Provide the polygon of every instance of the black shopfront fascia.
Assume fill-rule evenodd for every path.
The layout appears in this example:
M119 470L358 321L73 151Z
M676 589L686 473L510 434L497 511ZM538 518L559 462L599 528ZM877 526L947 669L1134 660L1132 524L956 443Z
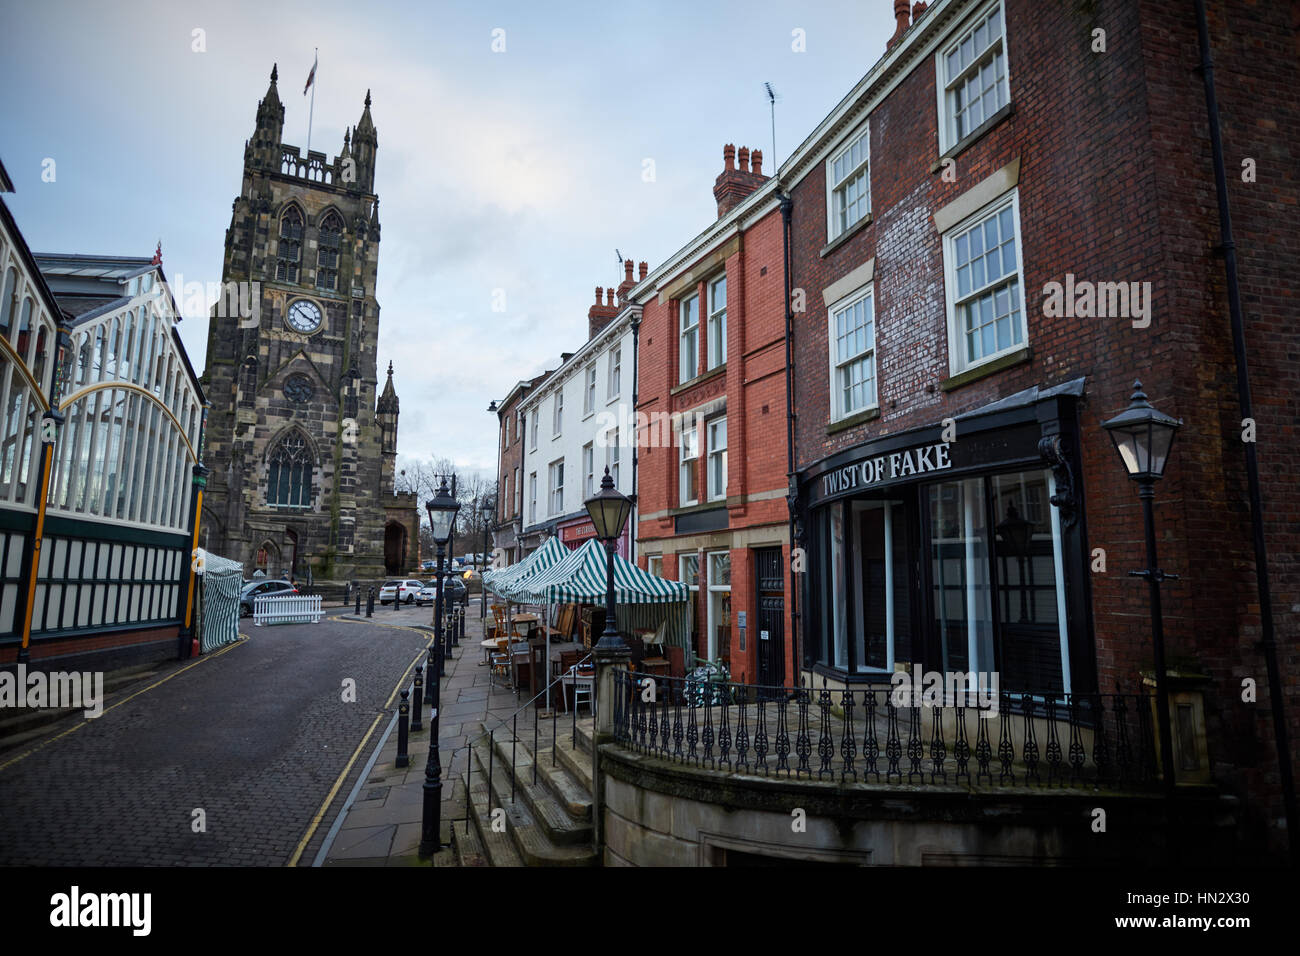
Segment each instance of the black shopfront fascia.
M908 657L896 656L896 662L927 670L941 670L940 635L927 605L934 593L933 568L922 542L930 541L930 511L925 502L925 489L933 482L1051 468L1055 485L1050 507L1058 508L1061 534L1061 561L1072 692L1080 694L1097 691L1084 501L1080 486L1077 394L1056 394L1036 401L956 418L947 434L956 440L944 442L944 424L909 430L864 443L816 463L799 474L799 519L806 533L808 567L802 577L804 668L843 682L881 682L889 676L855 670L854 642L850 639L848 668L831 666L826 604L820 587L831 570L823 566L828 553L826 508L848 500L886 497L904 501L916 519L906 529L906 550L911 559L910 620L914 630ZM857 624L849 607L848 633L852 635Z

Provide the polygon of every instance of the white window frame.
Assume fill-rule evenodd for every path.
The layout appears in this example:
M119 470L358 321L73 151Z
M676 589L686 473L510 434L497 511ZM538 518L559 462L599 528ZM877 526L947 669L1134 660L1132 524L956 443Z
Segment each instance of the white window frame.
M539 409L535 407L531 410L530 431L530 446L531 450L536 451L538 446L539 417Z
M869 283L832 304L828 309L829 371L831 420L836 421L878 408L878 388L877 365L875 361L876 335L874 292L874 283ZM841 361L838 355L837 316L864 301L870 301L871 317L871 343L869 347ZM844 392L840 379L840 371L850 365L865 360L870 362L872 384L870 400L860 408L849 409L845 407Z
M699 294L695 293L680 300L678 304L679 350L679 382L686 382L699 376L699 349L700 309ZM693 302L695 303L694 325L689 326L682 325L689 312L688 306ZM685 346L689 336L691 344L690 355L693 360L689 367L686 361L687 353Z
M715 595L730 594L732 590L730 582L730 570L731 552L727 550L706 552L708 604L706 616L706 655L708 660L715 661L720 659L716 631L720 621L716 620L715 605ZM728 563L728 583L724 585L714 585L714 559L726 556ZM730 613L725 624L730 625Z
M695 505L699 503L698 465L699 455L699 443L698 426L693 425L689 427L683 427L680 433L679 450L679 461L678 490L679 506L684 507ZM687 499L685 495L685 482L682 477L687 474L687 467L690 467L691 486L694 490L694 497ZM686 454L689 447L693 450L693 454L688 458ZM687 434L694 436L691 441L687 442Z
M706 422L706 494L709 501L725 500L727 492L727 453L726 436L727 420L726 416L720 416ZM721 470L720 482L715 481L715 462L720 456ZM719 448L715 443L719 426L722 433L722 443Z
M950 374L955 375L981 366L1027 347L1029 342L1025 300L1023 257L1023 237L1019 212L1018 188L1013 188L945 232L942 238L945 282ZM1016 341L1014 327L1009 345L985 354L974 360L966 360L966 338L960 327L958 311L961 305L978 299L981 292L989 290L1008 281L1005 276L993 284L986 283L959 299L957 291L956 260L956 246L959 239L974 228L1010 208L1015 232L1016 262L1015 281L1017 285L1020 342Z
M940 156L946 154L985 123L992 115L1010 103L1009 59L1007 41L1006 9L1003 0L992 0L971 15L950 41L939 46L935 54L935 84L938 108L937 119ZM1000 52L1002 64L1002 78L999 82L1005 103L986 113L980 122L958 137L955 127L955 113L952 107L957 89L964 86L967 79L979 72L981 63L987 60L991 50L995 62ZM975 59L955 77L949 78L947 70L947 57L969 37L973 40L973 34L987 19L995 7L1000 9L1000 35L985 47L983 56Z
M597 372L596 364L592 363L585 369L584 390L584 416L592 414L594 410L596 390Z
M870 125L868 121L838 149L827 158L825 168L826 184L827 238L828 242L851 230L862 221L872 216L871 196ZM861 216L850 223L842 225L839 192L861 175L864 179L865 185L866 208ZM846 155L858 144L862 145L860 161L836 180L834 173L835 163Z
M563 389L561 388L555 392L553 410L553 437L558 437L562 434L563 418Z
M647 572L656 576L662 577L663 556L659 554L647 556Z
M724 272L707 283L709 315L707 323L706 350L706 370L711 370L725 364L727 360L726 326L727 322L727 277ZM719 285L723 286L723 299L721 307L717 305L716 292Z
M619 469L621 454L621 442L619 429L615 428L607 432L607 456L606 466L609 470L616 490L619 486Z
M529 480L530 503L529 514L529 524L535 524L537 520L537 493L538 477L537 472L531 472Z
M564 457L551 462L548 466L548 516L563 514L564 470Z
M621 346L613 349L610 354L610 361L607 388L607 400L613 400L619 397L621 393Z
M594 480L594 442L588 442L583 446L582 455L584 482L584 500L591 497L594 493L596 486Z
M515 492L515 497L512 501L512 515L521 513L523 505L523 489L521 480L521 469L519 465L514 468L514 481L513 485Z

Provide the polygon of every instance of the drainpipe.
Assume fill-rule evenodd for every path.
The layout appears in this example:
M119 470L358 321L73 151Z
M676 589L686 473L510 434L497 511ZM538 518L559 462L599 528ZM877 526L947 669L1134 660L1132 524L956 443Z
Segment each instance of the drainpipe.
M637 496L639 433L635 427L639 396L639 331L641 316L640 311L634 311L631 317L631 325L633 336L633 371L631 408L634 432L632 447L632 472L631 499L633 503L629 536L629 560L636 564L637 556L636 542L639 531L639 506Z
M1296 798L1274 629L1256 449L1255 442L1242 442L1245 454L1259 605L1263 638L1261 643L1266 665L1290 858L1293 866L1300 865L1300 845L1294 828L1298 825ZM1206 11L1204 0L1194 0L1203 79L1212 148L1221 237L1236 368L1238 398L1243 419L1253 417L1248 365L1223 150Z
M790 678L797 686L801 681L802 660L799 637L801 629L798 608L798 579L794 567L794 551L797 546L796 529L796 513L799 503L797 477L795 471L795 409L792 350L794 333L793 313L791 307L791 263L790 242L792 207L792 199L778 189L776 194L779 198L783 225L783 282L785 317L785 329L787 421L787 463L789 523L789 535L791 555L790 570L790 584L792 673Z

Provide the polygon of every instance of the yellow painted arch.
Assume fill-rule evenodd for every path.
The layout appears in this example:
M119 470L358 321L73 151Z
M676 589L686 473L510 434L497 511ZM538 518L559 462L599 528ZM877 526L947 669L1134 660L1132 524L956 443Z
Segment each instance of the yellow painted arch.
M91 393L107 389L120 389L137 392L147 398L160 409L173 424L180 436L192 461L197 462L198 458L188 437L185 428L172 412L152 391L131 383L116 381L106 381L82 388L65 398L59 406L59 411L63 412L80 399Z
M35 400L43 411L48 410L50 406L43 392L41 387L23 359L4 336L0 336L0 349L13 364L19 373L27 382L30 390Z

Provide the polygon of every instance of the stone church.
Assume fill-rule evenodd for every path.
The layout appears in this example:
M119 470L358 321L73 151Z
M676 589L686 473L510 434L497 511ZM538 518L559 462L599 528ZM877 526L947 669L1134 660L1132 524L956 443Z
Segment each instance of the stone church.
M286 573L305 580L309 567L316 581L366 580L418 568L418 513L415 495L393 493L399 410L391 362L379 393L377 354L379 307L374 296L381 229L374 182L377 139L368 90L360 120L344 136L341 152L335 158L282 143L284 115L273 67L269 89L257 108L256 130L245 146L243 176L225 243L223 288L228 292L212 311L203 384L211 405L206 428L205 461L210 471L202 512L200 546L244 564L246 576L260 569L273 578Z

